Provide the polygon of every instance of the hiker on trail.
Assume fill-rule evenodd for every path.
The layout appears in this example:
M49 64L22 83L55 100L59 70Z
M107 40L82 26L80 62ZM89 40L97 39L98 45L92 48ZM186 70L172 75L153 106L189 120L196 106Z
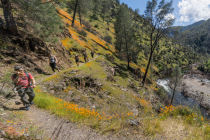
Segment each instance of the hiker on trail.
M91 57L94 58L94 52L95 54L94 50L91 50Z
M79 65L79 56L77 55L75 55L75 61L77 65L78 67Z
M88 60L86 50L83 51L83 56L86 63Z
M21 100L24 106L22 109L27 110L31 109L30 108L30 104L31 105L33 104L33 100L35 96L33 89L35 86L35 80L31 74L24 71L23 67L19 66L15 66L14 69L15 73L11 76L13 82L15 86L15 88L21 98ZM26 95L28 95L29 99L27 101Z
M55 71L55 69L59 71L59 70L56 66L57 60L56 56L52 55L51 54L49 58L50 66L52 69L54 73Z
M110 67L112 68L110 69L113 77L114 75L115 77L115 68L114 67Z

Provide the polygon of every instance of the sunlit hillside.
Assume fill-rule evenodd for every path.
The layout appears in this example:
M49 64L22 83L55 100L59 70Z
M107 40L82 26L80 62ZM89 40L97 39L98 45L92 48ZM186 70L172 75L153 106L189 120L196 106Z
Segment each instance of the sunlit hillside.
M145 25L147 19L131 9L125 4L121 4L116 0L110 0L108 4L103 0L102 6L98 4L102 1L89 1L90 3L84 0L49 1L41 1L27 2L21 0L19 1L14 1L14 18L17 23L18 34L13 34L8 32L6 24L0 28L0 45L4 47L0 48L0 123L0 138L9 139L25 140L32 139L50 139L54 140L73 139L143 139L147 140L154 139L159 139L170 140L174 139L193 140L202 139L206 140L210 138L210 129L208 117L202 114L202 109L209 111L205 108L195 106L191 107L181 103L175 95L174 104L171 99L175 92L186 102L194 103L192 99L181 94L181 87L176 88L176 81L181 80L185 74L201 74L197 70L197 63L201 55L176 40L165 35L158 41L156 37L157 46L154 50L152 59L149 59L151 54L151 36L148 32L153 26L149 24ZM32 83L34 87L35 96L34 103L29 106L29 110L19 109L24 105L18 102L22 98L18 96L18 89L14 88L11 77L17 64L23 67L26 72L31 73L37 84ZM57 69L54 70L50 64L52 55L56 57ZM141 84L147 69L147 63L151 60L145 84ZM79 9L75 17L74 26L72 24L74 12L74 8L78 3ZM176 68L180 68L183 74L178 77L175 72ZM203 80L201 86L205 87L208 85ZM121 19L123 24L117 24ZM159 34L157 29L153 34ZM185 75L185 80L190 77ZM206 62L205 71L208 64ZM121 25L124 26L121 31ZM83 4L87 4L86 8Z

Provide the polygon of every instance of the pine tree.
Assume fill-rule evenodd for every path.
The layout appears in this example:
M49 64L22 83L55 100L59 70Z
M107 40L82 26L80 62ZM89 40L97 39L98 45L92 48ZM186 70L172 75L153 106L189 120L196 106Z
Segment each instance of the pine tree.
M103 0L102 3L101 18L102 16L103 21L106 21L108 28L107 28L109 31L109 24L111 20L111 16L112 6L113 5L112 0Z
M82 24L82 16L87 16L89 11L91 11L92 7L91 3L92 5L92 0L87 0L89 1L85 0L79 0L79 4L78 8L79 6L78 10L79 14L80 24Z
M102 1L100 0L92 0L93 7L92 10L92 18L96 20L98 19L98 16L101 10L102 5Z
M134 25L133 23L131 14L127 6L128 5L122 4L124 5L121 5L117 15L116 17L115 28L116 40L115 45L118 52L121 56L126 56L127 62L127 67L129 70L130 66L130 62L135 59L137 55L139 50L138 49L136 46L136 41L135 30L133 25Z
M63 23L61 19L58 15L56 11L55 5L51 2L49 2L43 3L42 0L27 0L29 1L21 0L12 0L18 7L19 11L20 9L19 16L21 17L25 17L24 23L29 27L30 27L30 30L27 31L30 32L38 36L46 41L56 41L56 34L60 33L62 30Z
M73 0L69 2L68 2L67 6L69 10L69 12L73 11L73 15L72 26L74 26L75 19L77 14L79 15L80 24L82 25L82 18L83 16L87 16L89 11L91 11L92 7L92 0L87 0L89 1L85 0Z
M161 0L159 4L158 5L157 0L152 0L147 2L147 6L145 12L145 17L146 21L145 24L148 35L149 33L150 51L148 63L146 68L145 73L143 77L142 83L143 87L147 76L147 75L155 49L159 46L159 42L163 37L166 33L167 29L173 24L174 20L174 19L170 17L170 15L173 11L172 5L172 1L166 3L165 0Z

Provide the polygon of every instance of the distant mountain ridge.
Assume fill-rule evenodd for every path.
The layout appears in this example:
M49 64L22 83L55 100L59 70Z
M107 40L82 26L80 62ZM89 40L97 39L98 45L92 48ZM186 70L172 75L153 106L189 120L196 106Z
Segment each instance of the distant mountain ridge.
M181 30L182 32L188 30L190 30L197 27L201 25L206 21L204 20L200 20L202 21L199 21L187 26L183 26Z
M181 41L185 44L195 48L198 51L202 53L209 53L210 55L210 19L206 20L202 20L187 26L175 26L171 28L170 29L169 34L171 37L175 37L177 41Z

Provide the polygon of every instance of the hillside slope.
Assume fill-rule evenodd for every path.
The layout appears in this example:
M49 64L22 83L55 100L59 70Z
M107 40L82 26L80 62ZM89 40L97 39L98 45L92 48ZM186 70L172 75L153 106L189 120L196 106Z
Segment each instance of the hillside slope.
M34 74L38 85L35 89L36 95L34 108L33 106L30 112L12 110L19 107L14 105L14 100L2 105L1 114L6 113L6 117L1 117L1 123L9 127L16 127L18 128L25 127L14 124L27 124L31 122L32 125L37 127L36 133L30 133L24 132L16 137L28 134L31 138L44 139L44 136L54 139L69 139L72 137L76 139L139 139L209 139L209 126L199 114L186 107L165 106L165 104L161 99L167 100L167 95L156 83L160 67L169 62L161 61L158 66L152 65L145 87L141 87L140 82L145 70L145 66L147 62L144 50L142 50L139 64L131 63L131 69L127 70L127 62L116 56L114 45L103 40L103 31L114 37L114 33L113 24L110 25L110 32L102 26L106 24L100 19L89 23L92 30L88 30L86 25L81 26L76 19L75 27L70 27L72 18L64 9L57 9L65 25L65 30L63 34L59 36L61 41L58 44L46 46L41 52L47 52L40 56L39 49L31 50L28 44L29 51L22 54L25 50L21 45L12 40L10 36L6 37L2 35L1 38L6 47L1 52L1 76L1 87L5 82L6 84L1 92L2 99L1 103L5 103L5 97L11 90L11 84L10 76L13 71L12 69L15 64L21 64ZM48 65L48 56L50 52L58 56L60 72L52 73ZM157 51L158 55L153 59L155 61L172 56L164 57L166 52L174 53L172 47L166 48L167 44L163 40L161 49ZM82 53L86 49L89 61L85 63ZM80 59L80 63L78 67L73 59L77 53ZM40 129L47 134L40 138L38 129ZM184 58L185 53L181 51L175 55L180 55L180 59ZM9 47L14 46L19 49L9 52ZM93 49L96 55L92 58L90 53ZM91 24L99 24L100 28L93 27ZM168 60L170 63L169 67L176 62L172 60ZM183 65L187 65L188 61L183 60ZM15 51L19 53L14 56ZM13 109L6 110L5 107ZM20 35L17 39L23 38ZM184 49L177 46L177 49ZM42 48L38 44L37 48ZM19 60L28 60L23 62ZM37 71L38 67L41 70ZM4 95L2 91L6 92ZM53 131L56 129L60 131Z

